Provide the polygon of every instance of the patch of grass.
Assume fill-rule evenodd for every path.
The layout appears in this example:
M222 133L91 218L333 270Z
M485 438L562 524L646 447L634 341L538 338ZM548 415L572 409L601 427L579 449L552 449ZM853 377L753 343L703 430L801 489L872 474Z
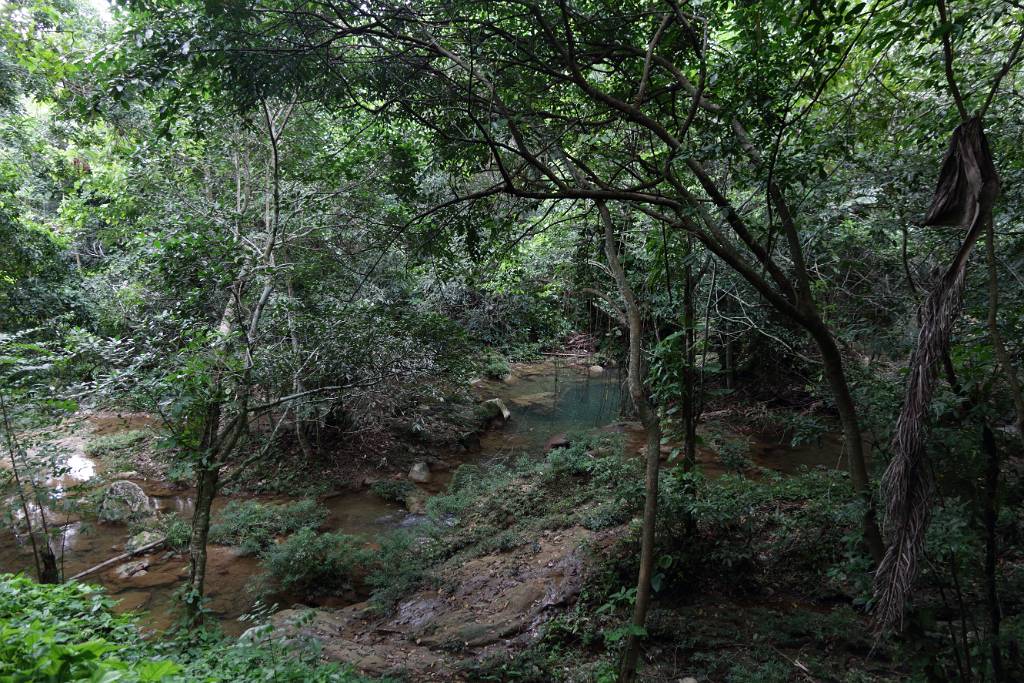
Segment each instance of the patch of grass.
M170 462L165 475L170 482L181 485L187 485L192 483L195 479L195 474L194 469L191 463L183 460L175 459Z
M145 444L152 437L152 432L145 430L138 429L119 432L113 434L96 437L88 441L83 448L86 455L104 460L107 464L119 468L130 468L132 464L132 453Z
M132 447L149 438L150 432L143 430L128 430L94 438L87 442L84 448L85 454L94 457L103 457L111 453Z
M133 536L141 532L155 532L165 537L166 548L175 552L182 552L187 550L191 536L191 524L188 520L173 513L169 513L147 518L129 526L129 536Z
M217 516L210 529L210 541L216 544L238 546L245 554L255 554L271 545L276 537L307 529L315 529L322 525L328 513L314 500L306 499L283 505L268 504L253 500L229 502Z
M642 501L642 475L638 460L621 458L621 445L616 438L605 436L590 437L574 436L572 447L553 451L542 461L524 460L510 464L491 466L485 470L475 465L464 465L457 469L447 491L428 500L427 512L435 530L425 551L436 561L457 562L487 553L507 551L534 540L542 531L586 524L597 508L607 503L616 505L628 519L633 515ZM638 496L635 481L636 477L641 481Z
M166 515L161 517L158 525L161 532L165 535L168 548L176 552L182 552L188 548L191 535L191 524L184 519L176 515Z

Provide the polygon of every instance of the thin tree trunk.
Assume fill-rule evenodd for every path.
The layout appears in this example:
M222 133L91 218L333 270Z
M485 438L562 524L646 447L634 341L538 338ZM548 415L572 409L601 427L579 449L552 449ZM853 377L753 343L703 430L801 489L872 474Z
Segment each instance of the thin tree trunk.
M197 492L189 546L190 558L190 571L188 581L188 606L190 619L197 622L201 617L206 575L207 547L211 517L212 504L215 498L219 482L219 467L204 464L197 478Z
M1002 662L1000 639L1001 613L998 595L997 574L998 545L997 528L998 506L998 494L1000 474L1000 458L993 434L987 423L983 423L982 443L986 458L985 499L984 519L986 548L985 557L985 576L986 598L989 617L989 633L991 661L994 683L1002 683L1006 680Z
M641 554L638 574L636 599L631 623L632 629L627 638L618 680L624 683L635 681L640 647L640 635L643 631L650 602L652 570L653 572L661 436L660 421L648 395L645 384L645 371L642 352L643 336L642 320L635 296L619 259L614 228L609 210L603 202L599 202L598 207L604 229L604 245L607 262L622 297L629 331L629 358L627 380L629 392L646 433L645 464L645 499L641 537Z
M995 683L1006 681L1002 663L1000 638L1001 612L998 595L997 572L998 546L997 525L1000 470L1000 458L994 436L988 423L983 422L982 444L986 459L985 500L984 520L986 548L985 559L985 579L987 606L989 614L989 629L991 664ZM1018 438L1024 439L1024 401L1017 375L998 328L998 313L999 299L994 227L991 214L987 218L987 236L986 251L988 271L989 302L987 320L991 339L997 360L1002 367L1015 407Z
M855 490L864 500L865 509L863 528L866 547L876 565L884 555L885 549L879 528L875 503L870 491L870 479L867 467L866 455L855 404L850 391L841 354L828 328L815 316L813 323L807 326L819 349L827 379L833 394L843 431L851 481Z
M27 531L32 549L37 578L40 583L60 583L60 576L56 563L56 559L50 546L45 524L45 513L41 505L37 502L44 531L41 539L37 539L30 511L27 502L24 486L21 478L16 455L19 449L14 437L8 412L5 394L0 390L0 408L2 415L5 435L14 479L25 520Z
M992 217L988 215L986 229L987 233L986 250L988 273L988 292L989 296L988 317L988 325L990 337L996 357L1006 379L1006 385L1011 395L1015 409L1017 433L1019 438L1024 439L1024 397L1017 374L998 327L998 318L999 296L996 258L995 253L995 234Z
M291 307L295 301L292 279L289 277L286 284L289 301L289 307L286 314L291 346L295 361L299 363L301 356L301 346ZM309 442L306 424L302 414L301 404L293 409L293 415L295 422L295 431L297 440L304 457L308 460L312 458L312 448ZM294 376L293 387L293 393L302 394L307 390L301 376L301 370L297 370Z
M695 350L695 324L694 281L691 264L688 262L684 270L684 327L685 357L684 384L682 398L682 407L684 426L684 469L690 472L696 465L696 424L697 418ZM689 257L692 249L688 235L687 240L687 252Z

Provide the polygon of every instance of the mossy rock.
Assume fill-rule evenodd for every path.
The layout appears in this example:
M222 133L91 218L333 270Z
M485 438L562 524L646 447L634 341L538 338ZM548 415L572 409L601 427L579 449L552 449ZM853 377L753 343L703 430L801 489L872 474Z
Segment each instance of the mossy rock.
M105 490L97 511L97 515L100 521L114 523L125 523L138 520L150 515L149 498L143 489L133 482L126 480L120 480L111 483Z

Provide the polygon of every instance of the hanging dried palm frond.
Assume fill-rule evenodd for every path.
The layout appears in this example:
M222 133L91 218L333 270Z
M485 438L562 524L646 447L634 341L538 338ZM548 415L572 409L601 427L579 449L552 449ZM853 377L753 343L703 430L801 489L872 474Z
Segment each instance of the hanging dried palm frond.
M902 626L903 613L917 569L917 562L928 523L932 483L926 461L925 443L928 412L937 378L938 365L948 351L951 331L961 309L967 263L971 250L991 218L992 205L999 191L999 181L979 117L962 122L954 132L943 163L936 191L923 225L961 225L968 231L952 263L931 291L923 305L917 346L910 359L910 372L903 405L897 424L892 446L894 456L883 477L882 493L886 508L885 532L888 548L875 576L876 617L883 626Z

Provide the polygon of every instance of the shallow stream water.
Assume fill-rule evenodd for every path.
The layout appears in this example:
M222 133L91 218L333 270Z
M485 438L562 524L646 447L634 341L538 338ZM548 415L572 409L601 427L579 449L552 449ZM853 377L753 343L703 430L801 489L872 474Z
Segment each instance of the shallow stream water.
M591 429L624 432L627 451L636 451L644 437L638 425L623 417L622 382L618 371L571 364L561 359L516 366L506 381L488 380L476 382L473 389L478 399L501 398L513 416L503 427L484 433L478 453L453 456L452 461L485 463L520 456L541 457L549 443ZM91 575L88 580L102 584L119 603L118 610L146 610L145 625L159 629L171 625L176 617L174 592L188 572L186 556L160 551L146 555L147 569L126 579L118 577L117 565ZM240 555L235 548L209 546L207 589L210 607L228 633L241 633L248 625L237 618L253 609L254 595L247 587L260 570L256 557ZM384 531L415 523L417 518L401 507L364 490L339 492L320 499L328 514L326 529L361 536L370 544ZM103 463L84 454L85 438L154 425L146 416L92 415L86 420L86 428L58 441L64 450L62 475L48 484L59 493L103 474ZM122 525L79 521L72 517L65 520L61 561L67 577L123 552L128 530ZM751 456L758 465L789 472L799 465L838 465L835 443L822 446L794 449L758 443ZM194 491L171 488L161 482L132 477L146 492L151 510L190 518L194 503ZM24 538L16 537L9 526L0 531L0 572L32 571L32 553ZM718 472L712 453L700 457L710 474ZM215 516L233 498L221 495L214 504ZM266 502L288 502L286 497L259 497Z

